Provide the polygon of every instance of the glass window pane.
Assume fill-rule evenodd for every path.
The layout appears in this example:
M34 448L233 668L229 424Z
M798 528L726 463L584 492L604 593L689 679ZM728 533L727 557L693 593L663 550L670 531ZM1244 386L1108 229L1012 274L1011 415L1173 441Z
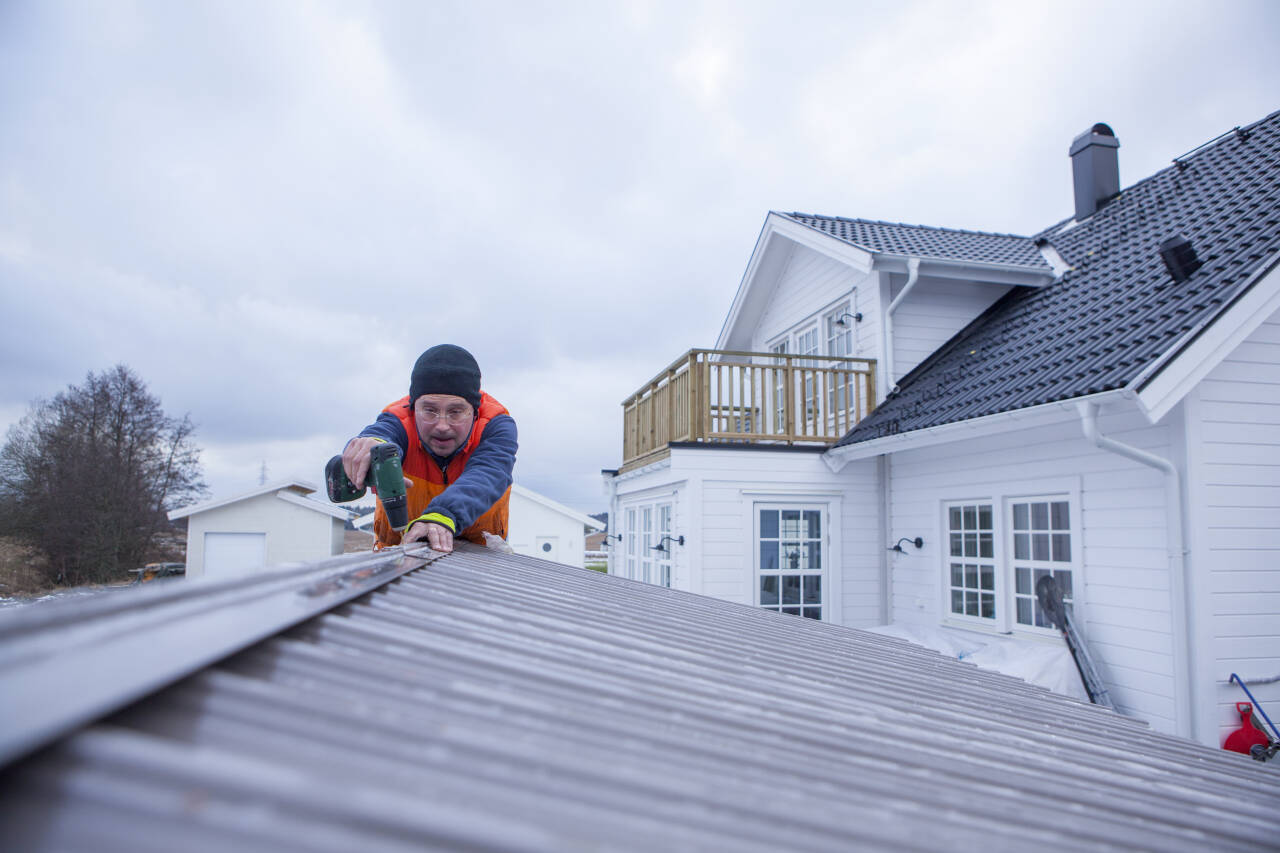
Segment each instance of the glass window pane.
M1071 558L1070 539L1070 534L1062 534L1054 533L1052 537L1053 560L1060 562L1070 562Z
M762 538L778 538L779 532L779 525L778 518L779 514L777 510L760 510L760 534Z
M963 568L961 564L955 563L951 563L951 585L955 587L963 587Z
M780 512L781 520L781 536L785 538L799 538L801 535L801 514L799 510L784 510Z
M994 594L981 594L981 614L982 618L995 619L995 603Z
M965 613L969 616L979 616L979 605L978 594L974 592L965 592Z
M964 533L964 556L969 557L974 557L978 556L977 533Z
M782 570L799 570L801 557L799 543L795 542L784 542L782 545Z
M965 587L971 589L976 589L978 586L978 567L973 564L966 564L965 569Z
M819 620L821 619L821 607L805 607L803 610L803 617Z
M806 542L807 562L806 569L813 570L819 570L822 568L821 559L821 542Z
M808 604L820 604L822 600L821 595L821 576L803 576L803 603Z
M949 510L949 526L951 530L958 530L962 529L962 522L961 507L951 507Z
M1025 533L1018 533L1014 535L1014 555L1015 559L1022 560L1030 559L1030 535Z
M760 601L762 605L772 605L778 603L778 576L764 576L760 578Z
M1013 526L1015 530L1025 530L1029 529L1029 521L1028 508L1026 504L1015 504L1013 507Z
M993 526L992 521L992 509L991 505L980 505L978 509L978 516L979 528L985 530L991 530Z
M993 558L993 535L990 533L979 533L979 556L983 558Z
M806 532L804 535L808 538L821 538L821 511L810 510L804 512L804 517L806 528Z
M1073 598L1072 571L1060 570L1053 573L1065 600L1069 600Z
M1067 501L1056 501L1051 504L1051 528L1057 530L1066 530L1070 529L1069 516L1069 506Z
M994 567L985 565L981 567L981 588L985 590L994 590Z
M780 567L779 564L779 546L777 542L768 542L762 541L760 544L760 569L762 572L767 571L778 571Z
M1029 595L1033 593L1031 587L1030 570L1026 568L1017 568L1015 572L1016 584L1016 593L1019 595Z
M782 604L799 604L801 599L801 578L797 575L791 575L787 576L782 576Z
M969 530L976 529L977 525L976 506L965 506L963 509L964 529Z
M1052 627L1042 609L1039 605L1038 601L1033 604L1034 614L1034 624L1038 627Z
M963 614L963 592L957 589L951 591L951 609L952 613Z
M1044 530L1048 529L1048 503L1035 503L1031 505L1031 514L1032 528L1036 530Z
M1016 598L1017 620L1018 624L1032 625L1032 604L1031 599L1025 598Z
M1039 561L1045 561L1049 560L1049 534L1045 533L1036 533L1031 534L1032 542L1032 559Z
M962 535L958 533L952 533L950 536L950 556L963 556L962 541Z
M801 608L799 607L782 607L781 612L788 614L795 615L799 615Z

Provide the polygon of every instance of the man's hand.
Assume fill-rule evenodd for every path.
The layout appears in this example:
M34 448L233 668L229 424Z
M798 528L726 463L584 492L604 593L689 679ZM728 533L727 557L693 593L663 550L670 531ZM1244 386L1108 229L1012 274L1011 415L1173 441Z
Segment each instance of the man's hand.
M370 467L370 456L372 447L380 443L377 439L366 437L358 437L351 440L347 445L342 454L343 465L345 474L357 490L362 488Z
M414 521L406 531L402 538L402 544L408 544L415 541L425 541L433 550L449 554L453 549L453 534L446 526L433 522Z

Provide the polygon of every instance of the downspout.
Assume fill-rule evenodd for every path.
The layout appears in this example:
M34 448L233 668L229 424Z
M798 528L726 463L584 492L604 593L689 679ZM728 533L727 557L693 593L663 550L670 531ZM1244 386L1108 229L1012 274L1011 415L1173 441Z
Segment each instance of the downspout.
M1190 595L1191 585L1186 558L1185 541L1186 537L1181 478L1176 466L1169 460L1104 436L1098 430L1097 418L1099 407L1098 402L1082 402L1078 404L1083 434L1094 446L1159 470L1165 475L1167 546L1171 588L1175 697L1178 734L1194 739L1196 735L1195 704L1192 700L1195 684L1194 651L1192 644L1194 617Z
M881 454L876 457L877 461L877 470L881 491L882 504L880 516L880 541L886 544L889 540L892 523L891 515L892 509L892 499L890 478L892 473L892 458L890 454ZM893 589L892 564L890 558L890 550L881 546L879 574L881 586L879 624L888 625L893 623Z
M885 312L883 324L883 359L886 371L885 378L889 394L898 391L893 364L893 333L892 314L906 298L917 282L919 275L920 259L915 257L907 259L908 271L908 279L902 290L890 303Z

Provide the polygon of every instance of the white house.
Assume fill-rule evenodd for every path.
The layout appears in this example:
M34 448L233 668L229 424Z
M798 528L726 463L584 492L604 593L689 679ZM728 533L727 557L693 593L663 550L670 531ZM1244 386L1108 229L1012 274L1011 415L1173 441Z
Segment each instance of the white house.
M508 543L516 553L545 559L578 567L584 567L586 529L602 530L605 526L597 520L569 508L516 483L512 488L509 511Z
M513 484L509 504L508 543L516 553L545 559L583 568L585 555L585 531L589 529L599 531L605 528L599 521L518 484ZM355 527L371 530L375 513L369 513L355 521Z
M612 533L623 537L609 559L612 573L851 626L894 625L1060 644L1035 602L1034 582L1046 573L1060 580L1118 709L1164 730L1216 745L1240 721L1233 704L1245 698L1229 675L1263 682L1280 671L1280 123L1280 112L1209 142L1121 192L1116 137L1106 125L1096 125L1071 144L1076 213L1031 238L774 211L768 215L714 350L692 350L624 402L623 465L606 473ZM1280 709L1280 682L1253 688L1263 705Z
M343 553L344 524L348 511L332 504L307 497L317 491L317 487L300 479L266 485L239 495L183 508L169 513L169 519L188 518L186 576L217 578L287 562L314 560Z

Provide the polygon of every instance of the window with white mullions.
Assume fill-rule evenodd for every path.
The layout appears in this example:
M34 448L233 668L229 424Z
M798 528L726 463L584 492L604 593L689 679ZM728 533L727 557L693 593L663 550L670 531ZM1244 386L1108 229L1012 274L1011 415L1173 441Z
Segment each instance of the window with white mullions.
M949 589L950 612L955 615L995 621L997 616L996 592L996 569L994 553L994 525L993 506L989 503L960 503L947 505Z
M764 608L815 619L823 619L825 577L823 513L822 507L757 507L757 530L758 548L757 589L758 605Z
M844 303L825 315L824 320L827 342L827 355L842 357L850 357L853 350L851 325L840 326L838 320L849 312L849 303ZM839 417L849 408L853 398L853 380L851 375L828 374L827 383L827 407L828 419ZM853 424L843 424L847 428Z
M626 544L626 566L624 576L633 579L637 578L638 564L638 541L637 512L633 507L626 510L626 528L625 532Z
M640 511L642 522L642 533L640 542L641 558L640 556L641 572L639 579L646 583L652 583L654 560L654 554L653 547L656 543L653 531L653 506L643 506Z
M1073 602L1072 574L1073 558L1070 503L1066 500L1046 498L1017 499L1009 504L1013 562L1015 615L1017 624L1047 628L1051 627L1037 600L1036 585L1043 576L1054 576L1062 593L1065 607L1069 610Z
M773 371L774 381L774 419L772 433L786 433L786 387L785 372L786 358L777 357L773 360L777 368ZM787 353L788 343L785 339L769 347L770 352L780 355Z
M656 545L661 545L663 550L655 550L655 576L653 582L660 586L671 587L672 563L672 544L673 522L672 504L657 504L657 512L658 524Z
M803 408L806 423L812 422L817 414L817 396L815 386L815 374L809 370L802 370L803 380ZM797 355L819 355L819 349L818 330L816 326L797 335ZM796 364L802 368L813 368L817 366L817 362L812 359L799 359Z

